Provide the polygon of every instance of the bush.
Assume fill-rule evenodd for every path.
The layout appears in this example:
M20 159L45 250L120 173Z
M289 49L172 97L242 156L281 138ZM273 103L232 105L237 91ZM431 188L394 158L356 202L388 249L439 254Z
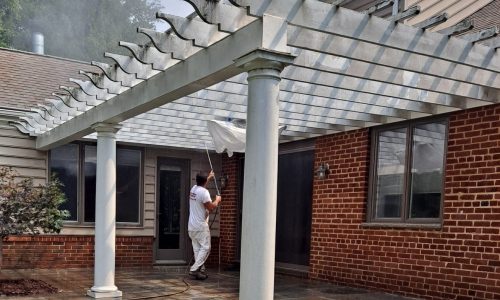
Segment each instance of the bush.
M69 215L68 211L59 209L60 205L66 201L65 195L61 190L61 183L54 177L45 185L35 186L32 179L18 179L18 174L10 168L6 167L0 167L0 237L4 237L8 235L30 234L51 233L59 233L62 228L63 222Z

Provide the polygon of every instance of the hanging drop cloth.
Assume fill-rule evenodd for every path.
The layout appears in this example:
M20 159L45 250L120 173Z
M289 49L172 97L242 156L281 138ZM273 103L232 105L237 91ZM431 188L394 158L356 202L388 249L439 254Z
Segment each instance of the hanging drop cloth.
M207 120L207 126L208 130L212 138L216 152L221 153L227 151L229 158L235 152L245 153L246 133L246 129L235 125L234 123L227 121L211 120ZM279 135L287 127L285 126L279 126Z

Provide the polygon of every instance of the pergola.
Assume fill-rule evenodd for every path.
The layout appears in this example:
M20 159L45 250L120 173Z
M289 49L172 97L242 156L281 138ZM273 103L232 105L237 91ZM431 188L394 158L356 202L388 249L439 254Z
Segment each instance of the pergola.
M91 63L101 69L100 73L81 72L88 80L70 79L76 86L62 88L50 99L14 125L24 132L35 136L38 149L49 149L97 132L97 173L95 270L94 285L88 293L95 298L121 295L114 283L115 195L115 139L147 144L200 149L210 140L205 120L220 119L245 119L247 123L246 160L241 255L240 299L273 299L278 141L290 141L460 110L500 102L500 63L498 27L475 33L454 37L472 28L466 21L434 33L430 30L447 20L446 13L411 26L401 22L419 13L419 7L413 7L384 20L373 14L392 5L393 1L383 1L361 13L339 6L345 1L290 0L185 0L193 5L198 17L186 18L160 13L156 16L168 22L173 30L164 33L142 28L137 30L152 41L145 45L120 42L130 52L130 56L108 53L104 56L116 61L112 65L96 62ZM286 130L279 136L278 125L286 125ZM487 45L476 43L488 39Z

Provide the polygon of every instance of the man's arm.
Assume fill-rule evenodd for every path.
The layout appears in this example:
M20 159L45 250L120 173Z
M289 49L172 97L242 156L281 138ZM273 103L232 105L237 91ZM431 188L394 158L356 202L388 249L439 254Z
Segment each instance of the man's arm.
M221 196L217 195L215 201L212 202L212 201L204 203L204 207L209 211L212 212L218 205L221 201Z

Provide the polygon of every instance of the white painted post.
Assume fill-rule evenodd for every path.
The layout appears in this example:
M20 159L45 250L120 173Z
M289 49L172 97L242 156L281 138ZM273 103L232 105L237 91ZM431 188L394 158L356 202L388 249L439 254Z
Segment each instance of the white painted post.
M116 124L98 123L92 127L97 133L96 197L95 228L95 246L94 285L91 289L87 291L87 295L93 298L102 298L121 297L122 293L115 285L115 240L116 218L116 133L122 126Z
M235 62L248 71L248 95L247 118L243 203L240 285L240 300L257 299L262 300L273 299L274 289L275 246L277 192L277 181L279 126L279 84L281 79L280 74L284 67L293 61L293 57L287 54L275 53L259 50L249 53Z

